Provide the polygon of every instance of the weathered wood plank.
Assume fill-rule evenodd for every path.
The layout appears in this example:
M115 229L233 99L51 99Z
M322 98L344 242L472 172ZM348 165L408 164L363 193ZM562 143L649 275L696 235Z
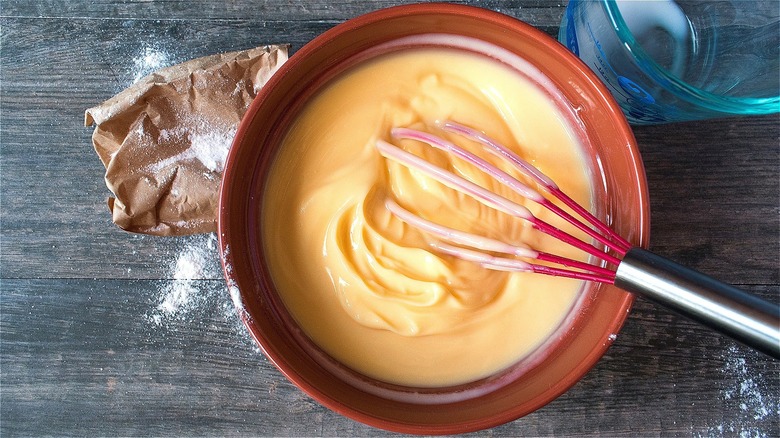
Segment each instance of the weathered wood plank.
M760 279L765 284L777 284L780 279L780 264L777 257L780 244L780 192L777 185L780 179L780 117L775 115L758 118L735 118L665 126L637 127L635 131L647 172L651 204L651 247L659 253L732 283L745 283L747 278Z
M253 346L235 314L222 281L193 282L191 292L200 294L168 313L157 308L171 283L148 281L21 281L3 281L3 373L2 434L28 436L44 433L56 435L188 435L223 434L242 430L247 434L254 434L256 430L316 433L314 418L340 419L295 390ZM296 423L295 416L307 420Z
M3 4L2 16L13 17L58 18L94 18L164 20L168 19L193 21L200 20L255 20L267 22L276 21L319 21L324 20L341 21L379 9L411 2L388 0L367 2L354 0L293 2L277 0L268 0L252 2L236 1L206 0L195 3L185 0L176 0L164 2L100 0L88 2L72 2L60 0L48 0L32 2L21 0L6 0ZM554 0L536 0L519 2L506 0L489 0L478 2L458 0L451 3L469 4L501 12L542 28L558 28L566 3Z
M166 312L159 307L172 289L186 287L177 281L87 280L3 280L1 310L3 389L1 435L142 435L377 436L385 434L342 417L315 403L289 383L254 346L234 312L228 294L219 280L186 283L192 295ZM780 397L780 364L743 348L707 330L639 301L627 324L603 360L568 393L532 415L487 432L494 436L545 435L582 436L604 434L612 436L718 434L719 429L776 436L779 432L776 411Z

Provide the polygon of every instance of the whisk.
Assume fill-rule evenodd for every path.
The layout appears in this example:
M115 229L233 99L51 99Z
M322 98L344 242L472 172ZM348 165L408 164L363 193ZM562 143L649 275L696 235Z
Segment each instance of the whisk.
M535 217L528 208L472 182L386 141L378 139L376 146L381 155L406 167L416 170L497 210L529 222L533 228L575 247L604 262L598 264L583 262L447 227L423 218L407 210L390 197L385 202L390 212L404 222L434 237L431 244L435 251L477 263L488 269L538 273L612 284L628 292L643 296L771 356L780 360L780 310L779 306L633 245L564 193L549 177L507 148L478 130L450 121L440 123L440 128L478 143L486 151L506 161L515 169L535 183L540 190L535 190L489 162L449 141L427 132L406 128L394 128L391 132L392 138L414 140L453 155L472 165L521 196L549 210L589 236L595 243L584 241ZM549 199L555 199L570 209L573 215Z

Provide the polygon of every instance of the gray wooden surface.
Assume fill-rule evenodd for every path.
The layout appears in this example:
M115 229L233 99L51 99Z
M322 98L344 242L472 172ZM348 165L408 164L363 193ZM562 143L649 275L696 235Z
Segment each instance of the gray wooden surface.
M182 0L154 1L64 0L56 1L1 0L0 12L0 436L163 436L249 435L254 436L383 436L388 433L353 422L325 409L292 386L258 351L235 316L221 277L213 234L174 239L132 235L115 228L107 211L103 169L90 144L91 129L83 128L83 110L107 99L153 69L203 55L273 43L291 43L294 50L338 22L396 1L322 1ZM526 418L474 435L485 436L592 435L615 436L780 436L780 364L640 300L610 351L584 379L560 398ZM769 115L635 129L647 170L651 195L653 250L777 302L780 289L780 118ZM566 2L488 0L465 2L514 15L554 35ZM203 264L196 278L179 278L181 258Z

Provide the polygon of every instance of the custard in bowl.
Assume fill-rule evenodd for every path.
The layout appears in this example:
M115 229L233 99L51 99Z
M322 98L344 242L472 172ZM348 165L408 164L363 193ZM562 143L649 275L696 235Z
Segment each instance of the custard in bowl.
M618 108L590 72L553 40L517 20L485 10L449 5L412 5L379 11L337 26L299 51L265 87L243 120L228 159L221 195L220 238L226 275L250 331L266 353L288 378L323 404L354 419L392 430L417 433L447 433L477 430L517 418L549 402L579 379L597 361L624 320L632 297L609 286L534 274L494 271L432 250L424 233L405 224L386 209L385 199L394 199L418 215L460 229L587 261L587 257L553 239L539 234L521 220L496 211L425 176L384 159L375 148L377 140L389 141L500 193L507 189L459 161L410 141L392 139L391 128L406 127L437 133L439 122L449 119L484 130L545 172L572 197L638 245L647 239L647 199L643 172L634 141ZM562 221L529 204L535 215L573 233Z

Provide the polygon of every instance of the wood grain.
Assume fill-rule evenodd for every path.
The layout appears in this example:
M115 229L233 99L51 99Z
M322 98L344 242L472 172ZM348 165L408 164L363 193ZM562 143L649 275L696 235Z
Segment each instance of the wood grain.
M0 436L195 436L394 436L352 421L321 407L289 383L260 352L239 323L222 280L213 235L161 239L125 233L110 223L102 167L90 144L91 129L83 127L83 110L108 98L155 68L218 52L286 41L295 49L346 18L401 2L204 0L200 1L95 0L49 1L4 0L0 12L0 370ZM560 398L527 417L472 436L780 436L780 364L640 299L610 350L588 375ZM635 128L647 173L652 211L651 248L656 252L780 302L780 116L765 116ZM564 7L563 1L488 1L466 3L508 13L555 35ZM176 279L178 259L197 250L203 265L196 278ZM164 307L177 291L190 294L171 308Z
M777 257L767 256L767 252L777 254L780 225L780 192L778 188L778 165L780 161L780 117L775 115L758 118L727 119L649 127L638 127L634 130L646 168L651 204L651 249L689 266L735 284L777 284L780 279L780 268Z
M55 435L195 435L378 436L387 434L350 421L318 405L287 382L256 348L240 324L221 280L197 281L192 287L201 297L188 311L165 316L157 307L172 281L140 280L3 280L2 314L3 354L0 361L3 371L2 435L27 436L44 432ZM739 393L746 379L753 379L767 398L780 383L776 362L749 351L694 324L639 301L623 331L598 365L569 392L534 414L490 431L494 436L595 435L623 436L700 433L706 436L722 425L743 430L760 430L773 437L779 432L776 418L750 419L761 406L754 395Z
M119 1L113 0L78 1L48 0L32 2L21 0L5 0L2 15L14 17L57 18L64 17L73 18L155 20L186 20L190 22L198 20L247 20L292 22L299 21L307 22L327 20L340 21L378 9L411 2L385 0L365 2L350 0L328 1L303 1L295 2L284 0L241 1L205 0L195 3L188 0L173 0L157 2L142 0ZM522 1L488 0L477 2L457 0L450 3L468 4L498 11L515 17L541 28L553 28L557 31L566 3L554 0L530 0Z

